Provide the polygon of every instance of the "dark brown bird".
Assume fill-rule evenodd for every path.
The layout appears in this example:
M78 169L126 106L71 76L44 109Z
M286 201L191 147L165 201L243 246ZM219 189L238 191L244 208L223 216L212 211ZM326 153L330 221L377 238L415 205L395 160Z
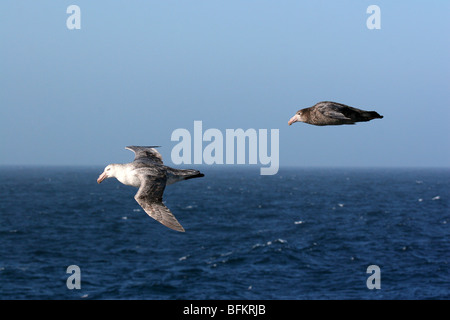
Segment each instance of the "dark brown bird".
M329 101L324 101L318 103L311 107L299 110L289 121L288 124L290 125L295 122L304 122L310 124L319 126L332 125L354 124L357 122L365 122L377 118L381 119L383 116L374 111L367 111L348 106L343 104Z

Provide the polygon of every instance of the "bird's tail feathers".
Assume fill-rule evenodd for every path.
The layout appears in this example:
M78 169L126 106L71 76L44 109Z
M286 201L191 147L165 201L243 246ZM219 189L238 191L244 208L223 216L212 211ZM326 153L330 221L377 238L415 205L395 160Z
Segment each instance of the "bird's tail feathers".
M181 172L181 176L183 176L184 180L186 180L196 178L204 177L204 174L197 170L191 169L188 169L184 170L180 170Z
M197 170L191 169L178 169L170 168L167 172L167 184L169 185L179 181L185 180L202 177L204 176L204 174Z
M374 111L368 111L370 112L366 112L368 113L370 118L372 119L376 119L377 118L382 119L383 117L383 116Z

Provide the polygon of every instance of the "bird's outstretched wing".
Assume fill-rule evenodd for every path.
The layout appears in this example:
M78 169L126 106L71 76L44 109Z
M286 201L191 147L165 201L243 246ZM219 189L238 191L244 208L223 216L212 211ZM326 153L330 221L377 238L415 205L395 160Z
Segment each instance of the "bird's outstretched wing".
M148 215L167 227L177 231L184 232L184 229L171 212L162 202L162 198L166 183L166 178L158 178L142 174L140 175L141 185L135 197L135 199Z
M161 154L155 149L153 149L160 146L128 146L124 148L132 151L135 153L135 157L134 161L149 162L157 163L159 164L163 164L163 162Z

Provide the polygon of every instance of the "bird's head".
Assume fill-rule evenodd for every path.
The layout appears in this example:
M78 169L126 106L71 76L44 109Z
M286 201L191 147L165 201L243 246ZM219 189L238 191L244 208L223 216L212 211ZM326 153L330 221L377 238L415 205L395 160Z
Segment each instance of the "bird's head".
M106 166L102 174L98 177L97 181L99 184L104 180L108 178L115 177L115 165L113 164L109 164L111 165Z
M288 124L290 125L296 122L304 122L305 120L303 116L303 111L301 110L299 111L289 120Z

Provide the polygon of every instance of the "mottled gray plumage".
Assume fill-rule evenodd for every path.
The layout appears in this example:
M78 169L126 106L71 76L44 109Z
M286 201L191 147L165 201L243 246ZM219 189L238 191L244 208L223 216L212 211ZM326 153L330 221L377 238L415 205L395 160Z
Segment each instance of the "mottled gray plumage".
M205 176L197 170L189 169L185 170L172 168L164 165L160 153L156 150L156 146L147 147L137 146L129 146L125 148L135 153L135 158L133 162L125 164L112 164L107 166L96 182L100 183L107 178L114 177L122 183L139 188L135 196L135 199L148 215L169 228L179 231L184 232L184 229L171 212L163 203L162 199L165 187L170 184L180 181Z
M348 106L343 104L329 101L324 101L318 103L311 107L299 110L289 121L288 124L290 125L295 122L299 121L318 126L333 125L354 124L357 122L363 122L378 118L384 118L375 111L367 111Z

